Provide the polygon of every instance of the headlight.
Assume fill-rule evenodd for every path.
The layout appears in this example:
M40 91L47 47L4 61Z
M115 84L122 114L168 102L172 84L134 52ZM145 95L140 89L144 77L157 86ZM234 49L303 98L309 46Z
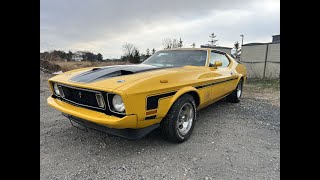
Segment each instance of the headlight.
M53 86L55 94L60 96L60 92L57 84L55 82Z
M112 103L115 110L119 112L124 112L125 108L124 104L122 100L121 96L117 95L114 95L112 99Z

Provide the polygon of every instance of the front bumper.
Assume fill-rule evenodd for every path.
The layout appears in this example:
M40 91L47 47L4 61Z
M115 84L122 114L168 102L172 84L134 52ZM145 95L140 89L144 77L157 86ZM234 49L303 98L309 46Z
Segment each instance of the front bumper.
M136 129L121 129L109 128L105 126L100 125L80 118L75 117L71 115L65 114L63 112L63 115L70 119L70 121L72 124L74 126L86 131L89 129L88 128L102 132L103 132L114 135L129 139L139 139L143 137L155 129L159 127L159 124L155 124L147 127L146 128ZM77 123L77 126L73 124L76 123ZM79 126L80 124L81 128Z
M47 99L47 103L52 107L62 112L63 113L82 119L101 125L106 126L110 128L123 129L129 128L133 129L137 129L137 119L138 119L136 115L129 115L122 117L123 118L107 115L104 113L84 108L72 105L68 103L62 101L58 99L52 98L51 96Z

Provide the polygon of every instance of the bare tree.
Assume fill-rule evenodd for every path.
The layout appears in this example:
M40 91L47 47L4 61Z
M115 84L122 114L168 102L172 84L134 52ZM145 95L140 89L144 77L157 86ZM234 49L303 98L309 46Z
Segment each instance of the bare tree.
M59 59L59 57L55 50L50 50L52 51L46 51L42 53L40 53L40 60L51 61L57 61L55 60Z
M196 45L194 41L191 45L194 49Z
M137 49L133 44L129 43L125 43L122 47L124 52L124 56L127 56L128 57L134 54L134 51Z
M164 47L164 49L171 49L172 47L172 40L167 38L168 39L164 39L163 38L162 43Z
M177 39L173 39L165 38L167 39L163 39L162 42L164 49L168 49L177 48L179 47L179 43Z

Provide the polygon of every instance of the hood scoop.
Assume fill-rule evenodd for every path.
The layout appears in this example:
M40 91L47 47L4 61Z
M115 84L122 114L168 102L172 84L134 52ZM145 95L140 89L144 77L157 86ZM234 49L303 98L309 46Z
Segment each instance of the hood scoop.
M106 79L109 78L120 76L133 74L135 73L148 71L152 70L161 69L161 68L155 66L145 65L139 64L141 65L126 65L110 66L98 68L94 68L92 69L77 75L71 78L70 80L75 82L88 83Z

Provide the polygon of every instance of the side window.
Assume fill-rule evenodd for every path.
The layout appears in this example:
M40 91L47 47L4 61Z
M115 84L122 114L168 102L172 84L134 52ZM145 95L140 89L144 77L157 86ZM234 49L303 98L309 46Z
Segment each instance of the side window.
M230 63L228 59L225 55L213 52L211 52L210 63L213 64L214 64L215 61L220 61L222 62L222 66L219 68L226 68L229 64Z
M220 67L224 68L229 67L227 66L231 63L230 62L226 56L222 54L219 56L221 56L220 61L222 62L222 66Z

